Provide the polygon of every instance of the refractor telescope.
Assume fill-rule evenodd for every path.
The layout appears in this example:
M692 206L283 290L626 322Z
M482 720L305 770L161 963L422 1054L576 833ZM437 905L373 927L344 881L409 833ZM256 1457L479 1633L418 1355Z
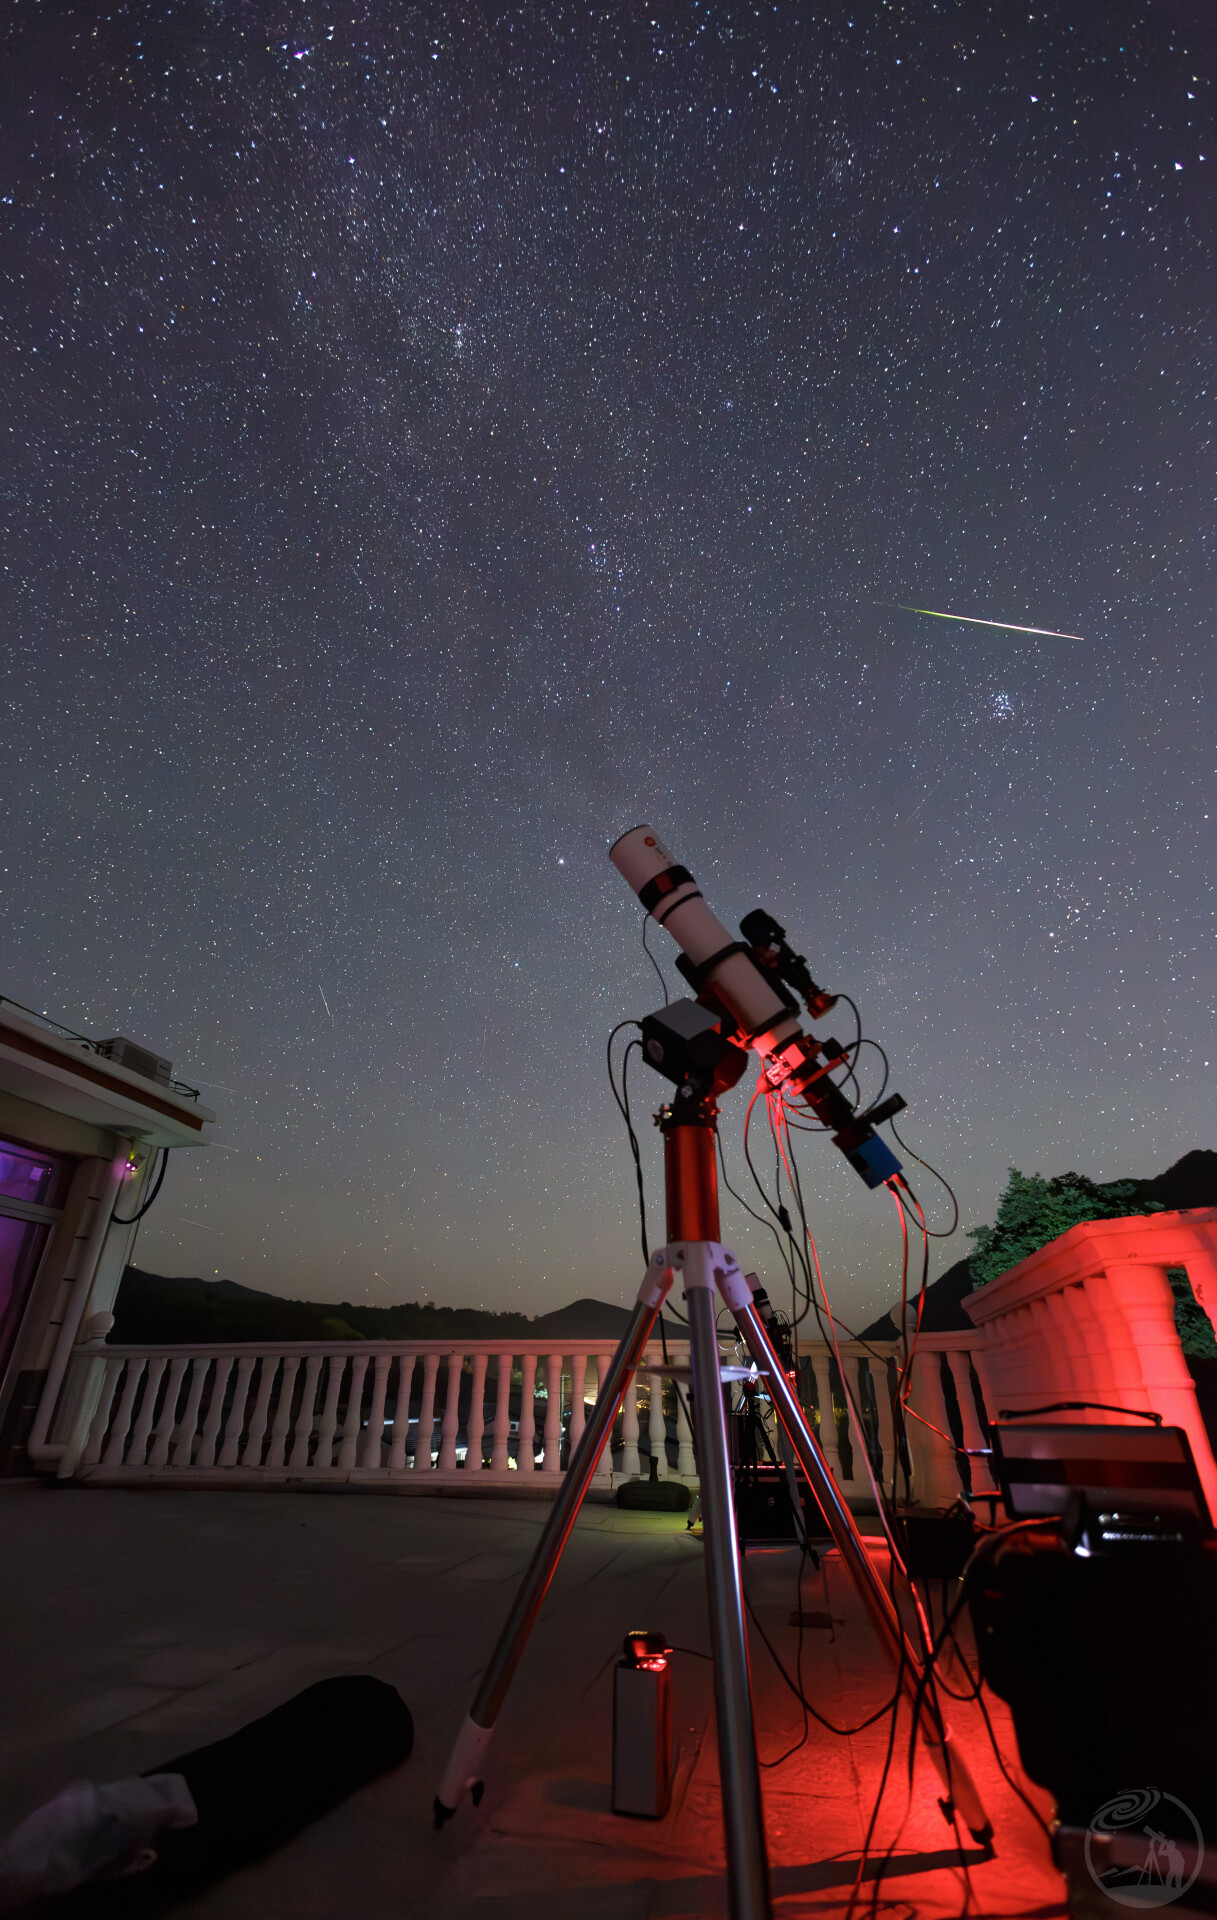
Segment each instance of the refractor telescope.
M735 940L711 911L689 870L678 862L649 825L639 825L615 841L609 856L652 917L681 947L675 964L696 995L696 1001L679 1000L643 1022L643 1048L649 1063L693 1097L714 1097L741 1078L749 1049L758 1053L769 1088L805 1102L868 1187L875 1189L900 1171L901 1164L875 1129L907 1105L897 1093L865 1112L858 1112L830 1072L848 1061L847 1051L836 1040L802 1032L799 1002L812 1020L821 1019L837 1000L814 981L806 960L789 947L784 929L762 908L748 913L739 925L744 938Z

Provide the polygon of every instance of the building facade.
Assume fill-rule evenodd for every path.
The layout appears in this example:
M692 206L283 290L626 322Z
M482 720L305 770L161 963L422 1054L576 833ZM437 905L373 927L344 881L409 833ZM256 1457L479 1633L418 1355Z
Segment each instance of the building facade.
M0 998L0 1476L53 1467L57 1443L49 1437L50 1422L76 1341L104 1334L137 1230L137 1216L163 1169L163 1155L178 1149L202 1147L214 1114L200 1104L196 1091L172 1079L170 1064L121 1039L95 1041Z

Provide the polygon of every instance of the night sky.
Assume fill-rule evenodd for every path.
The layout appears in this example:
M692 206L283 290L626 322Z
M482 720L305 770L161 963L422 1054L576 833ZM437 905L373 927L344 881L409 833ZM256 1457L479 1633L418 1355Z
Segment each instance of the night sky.
M763 902L826 984L853 993L910 1106L904 1135L957 1185L966 1226L991 1218L1006 1169L1149 1175L1214 1138L1213 339L1216 26L1210 5L577 6L148 4L96 9L14 0L2 57L3 831L0 991L98 1035L122 1032L167 1055L219 1113L219 1150L178 1155L137 1245L142 1266L375 1305L413 1297L541 1312L577 1295L632 1296L640 1264L630 1155L603 1069L608 1028L660 1000L634 901L605 856L620 831L651 820L728 923ZM813 1138L802 1161L834 1302L863 1316L899 1293L896 1209ZM1063 630L1081 639L1043 641L896 612L893 602ZM663 1230L651 1113L663 1084L636 1066L655 1237ZM766 1239L729 1203L725 1236L773 1279ZM722 1119L737 1185L744 1086Z

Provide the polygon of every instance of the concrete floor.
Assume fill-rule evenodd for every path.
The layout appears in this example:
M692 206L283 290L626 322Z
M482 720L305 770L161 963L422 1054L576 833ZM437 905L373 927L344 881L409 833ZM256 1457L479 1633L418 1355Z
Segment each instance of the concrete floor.
M276 1855L176 1910L213 1920L537 1920L671 1920L727 1914L708 1662L674 1657L680 1761L674 1809L658 1824L616 1818L609 1809L611 1674L626 1629L659 1625L678 1646L708 1648L701 1550L678 1516L630 1514L602 1504L585 1508L504 1712L488 1762L486 1799L436 1835L429 1817L436 1779L545 1515L544 1502L278 1492L105 1491L0 1482L0 1588L7 1639L0 1688L0 1826L4 1831L73 1778L116 1779L231 1731L322 1676L365 1671L396 1684L416 1719L416 1751L404 1767L358 1794ZM762 1776L780 1920L844 1914L885 1753L887 1721L844 1739L815 1726L801 1751ZM910 1796L901 1738L876 1837L876 1855L894 1849L876 1899L864 1888L861 1910L935 1920L964 1910L966 1891L931 1769L919 1759ZM998 1833L996 1858L969 1860L972 1914L1045 1920L1064 1912L1063 1889L1038 1828L1000 1776L974 1706L952 1708ZM803 1579L802 1610L830 1615L832 1626L805 1629L803 1673L807 1693L838 1724L859 1721L884 1701L890 1681L837 1558ZM793 1666L796 1555L789 1549L748 1552L747 1585L760 1619L783 1657ZM801 1734L802 1714L755 1635L752 1655L764 1757L781 1755ZM990 1704L1007 1758L1016 1753L1005 1708Z

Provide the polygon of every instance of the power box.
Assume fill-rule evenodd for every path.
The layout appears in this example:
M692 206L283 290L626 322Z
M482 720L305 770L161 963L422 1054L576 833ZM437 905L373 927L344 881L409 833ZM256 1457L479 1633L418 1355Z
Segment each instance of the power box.
M670 1650L663 1632L639 1630L626 1634L623 1654L614 1671L612 1806L615 1813L657 1819L667 1814L671 1803L674 1766Z

